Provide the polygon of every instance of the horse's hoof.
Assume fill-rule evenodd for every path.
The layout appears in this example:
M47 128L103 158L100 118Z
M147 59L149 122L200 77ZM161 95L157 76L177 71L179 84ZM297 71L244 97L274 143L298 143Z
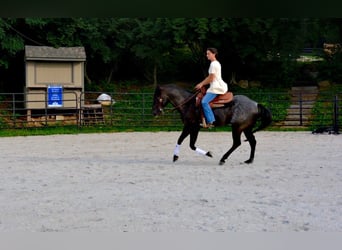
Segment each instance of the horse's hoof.
M219 165L224 165L225 163L225 161L224 160L220 160Z
M253 159L250 159L245 161L246 164L250 164L253 163Z
M176 155L174 155L173 158L173 162L177 161L179 157Z
M206 153L206 156L211 157L213 157L212 153L209 151Z

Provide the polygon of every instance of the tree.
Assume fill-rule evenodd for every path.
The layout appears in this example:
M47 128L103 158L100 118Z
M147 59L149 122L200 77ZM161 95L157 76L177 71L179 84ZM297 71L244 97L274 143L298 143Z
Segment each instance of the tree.
M84 46L87 54L86 71L86 81L93 86L110 83L114 80L131 78L135 77L141 81L149 81L156 85L159 80L189 74L192 80L198 80L207 74L208 64L205 55L206 47L217 47L219 51L218 59L222 62L224 79L229 79L233 73L240 79L257 79L267 75L272 84L292 83L296 75L294 71L295 59L307 44L320 46L321 41L340 42L342 34L341 19L335 18L319 19L305 18L154 18L0 18L0 68L3 82L14 78L8 78L23 60L24 45L41 45L58 47L65 46Z
M12 27L16 25L17 21L16 19L7 19L1 18L0 21L0 55L1 53L0 62L0 67L4 67L6 70L9 66L9 62L17 53L23 49L24 45L24 39L17 34L16 30Z
M153 80L154 87L156 86L158 81L157 77L158 73L158 69L163 67L168 61L175 47L172 31L170 28L170 22L165 18L147 18L139 19L135 19L136 25L132 30L134 39L134 42L132 42L131 50L136 57L140 58L145 66L145 70L144 74L147 79Z

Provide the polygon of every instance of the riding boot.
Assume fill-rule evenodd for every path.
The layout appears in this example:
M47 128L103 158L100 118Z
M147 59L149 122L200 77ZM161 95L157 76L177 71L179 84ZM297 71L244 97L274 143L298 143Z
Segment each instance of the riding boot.
M206 120L205 119L203 115L202 117L202 123L200 123L200 126L204 128L208 127L207 126Z
M212 123L208 123L203 126L202 127L204 128L211 129L215 127L216 126Z
M205 119L204 118L201 124L200 122L200 125L201 127L210 129L215 127L214 123L206 123Z

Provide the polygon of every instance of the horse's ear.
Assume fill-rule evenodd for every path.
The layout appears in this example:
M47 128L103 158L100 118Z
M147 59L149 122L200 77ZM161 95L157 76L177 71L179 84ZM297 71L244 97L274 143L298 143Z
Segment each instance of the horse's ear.
M161 90L161 86L159 85L157 85L156 88L156 93L160 94Z
M160 95L161 91L160 85L157 85L155 89L154 95L155 97Z

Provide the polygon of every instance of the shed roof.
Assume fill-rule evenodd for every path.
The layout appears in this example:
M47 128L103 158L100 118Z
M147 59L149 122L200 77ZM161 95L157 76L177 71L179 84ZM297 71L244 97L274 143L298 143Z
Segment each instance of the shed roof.
M31 60L54 61L85 61L86 59L86 55L84 47L61 47L57 48L46 46L31 46L27 45L26 47L25 45L25 60Z

